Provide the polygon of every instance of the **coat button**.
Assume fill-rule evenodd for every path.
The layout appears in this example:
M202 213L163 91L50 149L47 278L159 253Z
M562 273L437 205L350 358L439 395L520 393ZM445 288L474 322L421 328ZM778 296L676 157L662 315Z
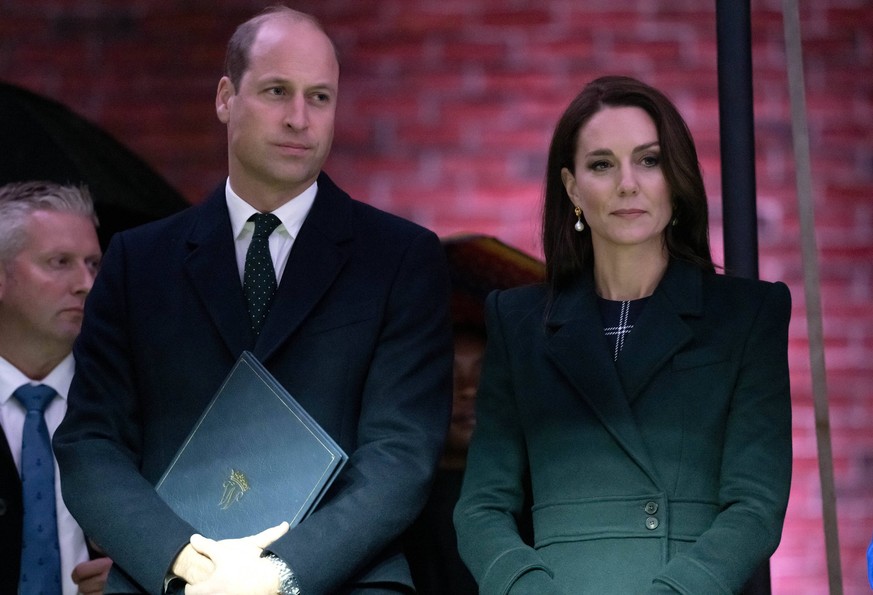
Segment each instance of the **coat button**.
M646 504L644 509L647 514L651 515L655 514L658 510L658 505L655 501L651 501L647 503Z
M657 518L653 517L648 517L645 522L647 530L654 530L658 528L659 524L659 522Z

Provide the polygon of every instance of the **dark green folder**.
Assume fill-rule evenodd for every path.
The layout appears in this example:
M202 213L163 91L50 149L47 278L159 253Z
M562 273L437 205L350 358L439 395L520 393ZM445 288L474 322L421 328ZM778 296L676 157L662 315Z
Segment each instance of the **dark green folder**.
M347 461L347 456L336 443L250 352L243 352L156 486L157 492L178 515L190 523L205 536L215 539L243 537L287 521L294 527L313 510Z

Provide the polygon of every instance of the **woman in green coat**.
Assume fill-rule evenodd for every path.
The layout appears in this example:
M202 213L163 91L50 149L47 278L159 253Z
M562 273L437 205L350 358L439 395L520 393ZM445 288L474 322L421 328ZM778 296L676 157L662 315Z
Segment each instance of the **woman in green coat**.
M606 76L589 84L571 103L557 125L550 148L543 213L543 236L548 284L493 293L487 303L488 342L477 403L477 423L455 521L461 555L485 594L681 593L708 594L739 592L758 566L769 558L780 541L791 476L791 421L787 351L790 298L786 285L716 275L709 248L706 195L692 138L676 108L662 93L632 78ZM531 515L534 535L524 539L517 527Z

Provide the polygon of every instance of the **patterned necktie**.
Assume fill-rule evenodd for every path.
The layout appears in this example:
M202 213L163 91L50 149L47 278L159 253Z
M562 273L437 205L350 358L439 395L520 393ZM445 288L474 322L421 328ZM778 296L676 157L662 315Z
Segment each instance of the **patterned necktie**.
M50 439L43 412L56 393L48 386L27 384L18 388L12 395L27 409L23 428L21 458L21 471L24 507L23 522L23 537L19 591L21 595L61 594L60 562L55 501L54 462Z
M256 335L259 333L267 314L277 286L275 273L269 249L268 237L281 222L276 216L270 213L263 214L257 213L250 217L248 221L254 221L255 228L251 242L246 255L244 273L243 290L246 298L252 329Z

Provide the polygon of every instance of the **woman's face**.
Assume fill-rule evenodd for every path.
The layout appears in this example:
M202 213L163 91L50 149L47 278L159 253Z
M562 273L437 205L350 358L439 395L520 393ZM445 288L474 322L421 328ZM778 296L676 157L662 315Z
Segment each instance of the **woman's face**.
M635 107L605 107L591 117L580 130L574 164L574 171L564 168L561 176L571 202L583 210L583 221L590 229L595 254L630 247L650 246L654 250L663 250L663 232L672 217L671 192L661 169L659 140L655 123L645 110Z

